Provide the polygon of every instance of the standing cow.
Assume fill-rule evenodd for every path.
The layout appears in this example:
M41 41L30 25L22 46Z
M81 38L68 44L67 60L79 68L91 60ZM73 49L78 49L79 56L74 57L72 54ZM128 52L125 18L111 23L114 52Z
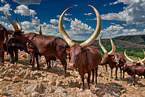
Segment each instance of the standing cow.
M61 14L59 22L59 26L60 32L65 40L68 44L70 47L71 63L74 67L78 69L80 75L83 83L82 86L83 84L82 88L85 89L84 81L84 77L85 73L88 73L88 86L90 90L90 84L89 86L90 80L91 70L93 70L93 72L95 67L96 71L96 85L97 83L97 72L98 66L100 63L102 59L101 54L97 47L92 46L88 47L98 36L100 33L102 25L101 18L99 13L96 9L96 8L90 5L87 6L89 6L95 11L97 18L97 25L95 30L91 37L82 43L81 44L75 43L74 43L66 33L63 26L63 18L65 14L68 10L72 8L73 7L68 8Z
M7 35L7 31L5 27L0 24L0 65L4 63L4 51L3 44L5 39Z
M112 50L109 52L107 52L107 51L104 47L101 42L101 37L104 35L101 35L99 39L99 44L104 53L104 57L102 61L101 60L101 64L104 64L106 67L106 72L107 70L107 65L105 64L109 64L109 66L111 69L111 78L114 78L112 77L113 69L114 68L116 68L116 73L115 71L116 75L115 79L117 79L117 72L119 66L120 69L120 73L121 71L120 76L121 79L122 77L122 69L121 68L126 62L125 56L122 54L120 54L114 53L116 49L116 48L110 35L111 46L112 44ZM123 72L123 76L124 78L124 74Z
M41 69L39 68L38 55L40 56L43 55L47 58L50 59L56 59L56 58L60 60L64 68L64 76L66 76L67 61L66 63L67 52L66 52L69 47L68 45L62 38L53 36L49 36L39 35L35 33L29 33L25 34L20 30L19 30L17 25L9 18L7 14L6 15L6 16L15 29L13 35L12 33L12 37L9 39L13 41L8 41L8 44L13 44L20 47L21 49L22 47L24 51L30 53L32 56L32 70L34 70L34 65L35 59L36 57L37 65L37 69Z

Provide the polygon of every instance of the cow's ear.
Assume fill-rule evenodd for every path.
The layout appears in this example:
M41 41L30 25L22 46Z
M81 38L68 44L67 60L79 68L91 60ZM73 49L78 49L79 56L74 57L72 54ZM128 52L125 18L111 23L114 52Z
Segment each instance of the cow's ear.
M82 53L84 53L88 51L89 49L86 48L82 50Z
M66 52L69 53L70 53L70 48L66 48Z

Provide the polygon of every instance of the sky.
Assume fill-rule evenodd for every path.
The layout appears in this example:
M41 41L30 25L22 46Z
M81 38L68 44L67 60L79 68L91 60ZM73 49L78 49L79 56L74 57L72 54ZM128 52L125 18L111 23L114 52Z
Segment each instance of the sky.
M26 33L33 32L38 33L39 27L39 23L40 23L43 35L51 35L59 37L62 37L59 31L58 22L59 22L59 18L62 12L69 7L74 7L68 11L65 15L63 24L68 35L74 40L85 40L90 37L94 30L95 30L97 22L95 13L94 13L93 9L87 5L91 5L95 7L99 12L101 16L102 22L102 27L100 35L104 34L105 35L101 38L108 38L110 33L112 38L113 37L114 37L130 35L140 35L145 34L145 0L0 0L0 24L1 24L9 30L13 30L12 26L7 19L4 13L4 11L6 11L11 19L15 22L16 16L18 20L22 27L24 32Z

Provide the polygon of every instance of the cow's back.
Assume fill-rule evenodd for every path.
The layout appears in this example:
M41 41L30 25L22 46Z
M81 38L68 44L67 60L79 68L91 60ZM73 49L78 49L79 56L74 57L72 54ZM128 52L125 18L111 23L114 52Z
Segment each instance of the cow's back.
M98 67L98 66L101 62L102 58L102 56L98 48L94 46L89 46L91 47L87 47L90 51L89 53L88 51L88 56L89 54L88 59L92 61L89 61L92 63L89 63L93 65L93 68Z

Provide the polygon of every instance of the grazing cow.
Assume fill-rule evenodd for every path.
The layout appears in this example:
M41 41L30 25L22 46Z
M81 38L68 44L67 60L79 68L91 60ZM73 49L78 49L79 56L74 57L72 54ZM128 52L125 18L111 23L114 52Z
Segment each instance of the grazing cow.
M111 69L111 78L114 78L112 77L113 69L114 68L116 68L115 74L116 73L115 79L117 79L117 74L118 66L120 69L120 73L121 71L120 76L121 79L122 75L122 69L121 68L126 62L125 56L122 54L120 54L114 53L116 49L115 45L114 44L112 38L111 40L111 35L110 38L111 43L112 47L112 50L109 52L107 52L107 51L104 47L101 42L101 37L104 35L101 35L99 39L99 44L104 53L104 57L102 61L101 60L101 64L104 64L106 68L106 72L107 70L107 65L105 64L109 64L109 66ZM123 72L123 76L124 78L124 74Z
M135 77L136 73L138 76L142 76L143 75L145 79L145 66L140 66L142 65L138 66L140 65L135 65L127 66L127 64L125 64L123 68L124 72L127 72L129 76L130 75L131 75L133 79L133 85L135 85Z
M85 73L88 73L88 81L87 79L89 90L90 88L90 84L89 86L90 80L91 71L95 72L94 71L95 68L96 70L96 85L97 83L97 72L98 66L100 63L102 59L101 53L100 52L97 47L92 46L88 47L98 36L100 33L102 25L101 18L99 13L96 9L96 8L90 5L87 6L90 6L95 11L97 18L97 25L95 30L91 37L82 43L81 44L75 43L72 41L65 31L63 25L63 18L65 14L68 10L72 8L72 7L66 9L61 15L59 21L59 26L60 32L65 40L68 44L70 47L71 63L71 65L78 69L78 71L81 77L83 84L82 83L82 88L85 89L84 81L84 77ZM94 81L94 76L92 78Z
M66 76L66 72L67 64L66 60L67 52L66 52L69 47L68 45L62 38L53 36L49 36L39 35L35 33L30 33L26 34L22 33L22 31L18 29L18 26L9 18L7 14L6 15L6 16L15 29L13 34L12 37L8 40L12 40L13 41L8 41L8 45L9 43L10 45L14 43L17 46L21 48L24 48L22 49L26 52L29 52L32 56L32 70L34 70L34 66L35 58L36 56L37 65L37 69L41 69L39 68L38 55L40 56L43 55L47 58L50 59L56 59L56 58L60 60L64 68L64 76Z
M0 24L0 64L3 64L4 62L4 52L3 43L7 35L7 31L5 27Z

